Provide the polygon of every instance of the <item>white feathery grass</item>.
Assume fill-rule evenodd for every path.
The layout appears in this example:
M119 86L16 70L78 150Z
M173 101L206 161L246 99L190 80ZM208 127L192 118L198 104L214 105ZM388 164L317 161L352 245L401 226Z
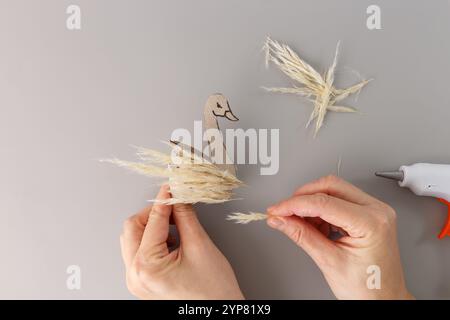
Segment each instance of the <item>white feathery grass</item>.
M104 161L129 169L145 176L154 177L167 178L162 184L168 184L173 198L162 201L153 199L152 201L170 205L180 203L187 203L192 204L200 202L205 203L222 203L233 199L233 189L244 185L237 177L225 170L220 169L217 165L192 153L184 151L173 153L172 155L149 149L138 147L136 152L141 162L125 161L116 158L103 160ZM176 144L171 144L171 148L176 148Z
M238 224L247 224L251 222L263 220L267 219L268 215L263 213L250 212L248 213L241 213L237 212L235 213L229 214L226 219L234 222Z
M363 80L359 83L344 89L338 89L334 87L334 76L336 68L339 51L339 41L332 64L323 77L316 70L298 56L289 46L280 43L268 37L267 38L263 48L265 52L265 63L267 67L270 61L275 64L281 71L294 81L301 85L285 88L262 88L270 92L276 92L284 94L295 94L307 98L314 98L309 100L313 102L314 107L306 126L307 127L315 120L314 138L322 126L327 111L342 112L356 112L355 108L337 105L335 104L352 94L357 93L371 80Z

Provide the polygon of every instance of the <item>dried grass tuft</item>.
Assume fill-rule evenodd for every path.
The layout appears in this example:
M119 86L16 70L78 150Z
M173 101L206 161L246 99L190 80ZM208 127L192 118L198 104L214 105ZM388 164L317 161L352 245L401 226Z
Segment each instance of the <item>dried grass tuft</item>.
M239 224L247 224L251 222L263 220L267 219L268 215L266 214L253 212L245 213L241 213L237 212L231 214L227 216L227 220L229 220Z
M108 159L102 160L131 170L143 175L151 177L158 177L168 179L161 184L169 184L172 198L163 201L155 200L151 201L170 205L180 203L187 203L192 204L200 202L205 203L220 203L233 200L233 189L244 185L237 177L225 170L220 169L217 165L190 152L175 152L172 160L172 155L159 152L154 150L137 147L137 154L141 161L139 162L125 161L118 159ZM172 148L176 148L176 145L171 144Z
M316 120L314 132L314 138L322 126L327 111L342 112L354 112L357 110L351 107L335 105L338 102L344 99L350 95L359 92L370 80L364 80L359 83L344 89L338 89L333 86L335 70L337 65L337 59L339 51L339 41L338 43L332 65L323 76L302 59L288 46L280 43L267 37L264 47L266 63L267 67L270 61L275 64L279 69L300 86L294 85L293 87L279 88L262 88L270 92L276 92L286 94L296 94L306 98L314 104L314 108L308 121L306 127L310 125L312 121Z

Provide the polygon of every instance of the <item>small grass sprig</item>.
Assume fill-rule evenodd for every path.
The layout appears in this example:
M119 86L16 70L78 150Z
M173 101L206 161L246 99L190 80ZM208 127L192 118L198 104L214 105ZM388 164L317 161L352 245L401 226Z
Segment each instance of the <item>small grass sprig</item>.
M226 219L234 222L238 224L247 224L251 222L263 220L267 219L268 215L263 213L258 213L254 212L244 213L237 212L235 213L229 214Z

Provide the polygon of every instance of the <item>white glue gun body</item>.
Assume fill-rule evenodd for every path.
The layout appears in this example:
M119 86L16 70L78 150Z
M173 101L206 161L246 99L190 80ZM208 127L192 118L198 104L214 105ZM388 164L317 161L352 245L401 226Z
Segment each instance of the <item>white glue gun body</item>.
M401 187L407 187L418 196L429 196L443 199L450 202L450 165L422 163L418 163L408 166L401 166L399 170L403 172L404 178L398 182Z
M446 224L438 237L441 239L447 235L450 236L450 165L443 164L417 163L409 166L401 166L398 171L378 172L374 173L378 176L396 180L401 187L408 187L414 194L421 196L428 196L437 198L440 201L448 206L448 216Z

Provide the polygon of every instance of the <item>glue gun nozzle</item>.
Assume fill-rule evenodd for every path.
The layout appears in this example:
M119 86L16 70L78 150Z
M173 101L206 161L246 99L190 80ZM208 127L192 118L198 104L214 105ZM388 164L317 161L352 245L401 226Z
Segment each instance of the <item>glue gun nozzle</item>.
M404 177L404 175L403 171L384 171L380 172L375 172L375 174L376 176L394 180L399 181L403 181Z

